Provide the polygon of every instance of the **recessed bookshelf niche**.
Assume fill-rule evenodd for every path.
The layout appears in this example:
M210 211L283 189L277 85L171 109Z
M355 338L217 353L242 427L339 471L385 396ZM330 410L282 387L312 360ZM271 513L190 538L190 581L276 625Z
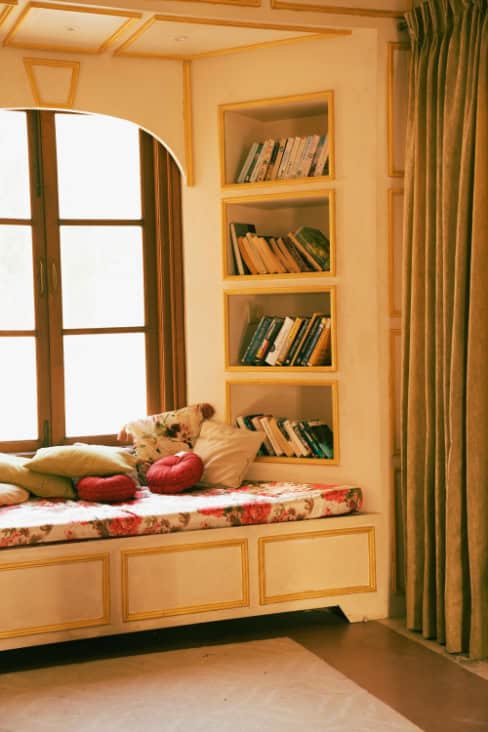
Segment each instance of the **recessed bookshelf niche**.
M336 370L336 321L335 288L331 286L312 286L308 287L281 288L272 290L244 288L224 291L225 345L226 369L230 371L286 372L328 372ZM306 335L310 336L309 345L311 345L312 332L306 333L307 327L313 325L313 317L328 320L327 326L331 330L325 363L320 361L314 365L298 365L297 358L299 351L295 353L295 360L288 358L278 365L253 359L245 361L246 352L263 318L282 320L286 318L294 320L298 318L305 322L299 324L303 331L296 333L295 344L304 348ZM288 335L292 337L294 332L290 331ZM266 326L272 326L269 321ZM290 349L293 344L290 340Z
M235 425L238 417L254 415L271 415L280 420L284 419L292 423L301 422L313 424L319 422L325 423L331 430L333 437L332 458L317 457L313 452L307 457L284 455L260 456L256 459L261 462L270 462L337 465L339 461L338 385L334 380L329 382L286 380L272 381L268 379L241 379L226 381L226 418L229 423Z
M244 188L244 187L270 185L294 182L331 180L335 177L334 159L333 91L322 91L306 94L257 100L223 105L219 106L221 171L221 186ZM312 170L306 175L300 175L300 167L296 166L290 174L266 180L237 182L253 143L263 143L267 140L279 141L284 139L297 138L304 139L315 135L321 137L327 136L328 156L325 167L319 175L311 175ZM296 160L300 159L300 154L305 152L303 147L299 154L295 155ZM297 149L292 152L299 153Z
M222 200L222 220L223 266L224 278L229 280L238 279L254 280L282 278L312 278L335 275L336 258L335 209L335 191L322 189L287 193L280 193L228 198ZM234 249L238 244L231 236L230 224L246 224L254 227L258 236L272 237L276 239L287 236L290 232L294 233L302 227L309 227L320 230L329 241L329 268L321 271L314 270L308 262L310 271L268 273L254 274L250 273L240 274Z

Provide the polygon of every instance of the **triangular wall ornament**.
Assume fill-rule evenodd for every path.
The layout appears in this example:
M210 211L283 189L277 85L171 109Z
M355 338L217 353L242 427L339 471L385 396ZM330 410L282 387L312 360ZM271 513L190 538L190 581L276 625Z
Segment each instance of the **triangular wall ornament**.
M31 89L36 105L42 107L73 108L78 82L80 66L79 61L63 61L55 59L35 58L24 58L23 60Z

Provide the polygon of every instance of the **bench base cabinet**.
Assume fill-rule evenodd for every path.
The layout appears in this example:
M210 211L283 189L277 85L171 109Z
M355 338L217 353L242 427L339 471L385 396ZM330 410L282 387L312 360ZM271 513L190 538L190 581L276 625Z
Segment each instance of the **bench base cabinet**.
M202 622L308 609L339 606L351 621L386 617L384 593L378 592L375 546L377 532L382 530L378 514L363 514L333 518L179 533L2 549L0 562L0 650Z

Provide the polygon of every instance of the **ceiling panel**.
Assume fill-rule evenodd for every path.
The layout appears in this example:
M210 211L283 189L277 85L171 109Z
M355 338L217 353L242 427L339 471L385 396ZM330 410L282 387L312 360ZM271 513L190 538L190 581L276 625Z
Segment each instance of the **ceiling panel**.
M117 40L124 31L137 19L141 17L141 13L95 8L86 8L65 4L38 2L31 2L25 6L4 40L4 45L27 49L88 53L100 53Z

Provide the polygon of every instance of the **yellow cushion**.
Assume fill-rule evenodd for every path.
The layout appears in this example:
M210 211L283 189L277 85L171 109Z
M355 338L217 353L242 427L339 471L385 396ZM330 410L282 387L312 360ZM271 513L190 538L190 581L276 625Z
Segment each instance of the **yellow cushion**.
M29 459L9 454L0 454L0 482L13 484L26 489L35 495L40 497L49 498L57 497L62 498L74 498L75 496L71 480L67 478L54 475L41 474L31 472L25 465L31 461Z
M89 475L100 476L132 472L135 467L135 459L125 448L84 444L56 446L39 449L34 457L27 462L28 469L37 473L50 473L62 476L73 477L81 477Z
M5 505L15 505L27 501L30 496L29 492L23 488L9 483L0 483L0 506Z

